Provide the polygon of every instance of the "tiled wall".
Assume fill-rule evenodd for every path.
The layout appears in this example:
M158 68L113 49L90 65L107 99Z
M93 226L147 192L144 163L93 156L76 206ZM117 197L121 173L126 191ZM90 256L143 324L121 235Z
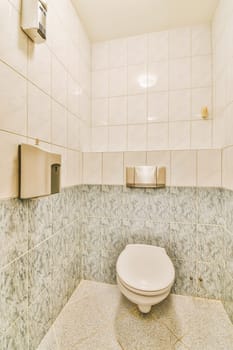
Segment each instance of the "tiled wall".
M167 151L135 152L104 152L106 153L97 152L83 153L83 184L125 185L125 167L139 165L151 165L166 166L167 176L166 182L167 186L190 186L213 187L221 187L222 181L222 159L221 150L199 150Z
M174 293L211 298L222 299L229 315L233 321L232 275L233 271L233 228L232 224L233 192L215 188L172 187L158 190L128 189L122 186L82 186L83 195L86 205L84 209L83 240L83 278L111 283L115 283L115 265L118 256L127 243L142 243L153 244L165 247L175 266L176 272L176 279L173 289Z
M34 350L37 346L78 284L81 276L81 210L79 187L73 187L65 190L60 194L35 200L21 201L14 199L0 201L0 244L1 248L0 263L0 349L19 350Z
M233 72L232 68L233 64L233 2L226 0L220 0L213 21L213 51L214 73L213 79L214 97L214 146L223 148L223 186L230 189L233 189L233 180L232 176L233 168L233 137L232 133L233 127Z
M92 151L135 151L165 149L196 149L212 147L212 59L211 26L207 24L202 26L182 28L169 31L153 33L105 42L96 43L92 47ZM209 107L210 116L209 120L202 120L200 113L203 106Z
M15 0L0 1L0 20L2 28L0 35L0 74L1 78L0 99L0 166L1 170L0 193L0 198L16 197L18 191L17 168L17 145L22 142L34 144L37 137L40 141L40 147L62 154L62 186L77 185L80 181L80 158L82 149L87 149L89 140L88 133L90 119L89 115L90 99L90 44L70 0L50 0L48 6L48 37L46 42L42 44L34 44L24 33L20 27L20 9L21 1Z

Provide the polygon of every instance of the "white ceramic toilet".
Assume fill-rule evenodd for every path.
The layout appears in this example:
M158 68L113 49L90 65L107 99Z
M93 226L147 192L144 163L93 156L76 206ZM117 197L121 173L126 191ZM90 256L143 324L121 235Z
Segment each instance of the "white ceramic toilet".
M153 305L157 304L166 298L169 294L175 278L175 270L172 262L166 253L165 249L157 246L138 244L128 244L118 257L116 266L117 274L117 280L118 286L123 295L132 302L138 305L139 310L143 313L148 313Z

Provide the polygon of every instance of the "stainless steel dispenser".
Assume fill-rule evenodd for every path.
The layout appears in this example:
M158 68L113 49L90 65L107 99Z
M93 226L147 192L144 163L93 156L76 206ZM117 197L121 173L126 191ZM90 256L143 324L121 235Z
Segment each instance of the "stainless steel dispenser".
M45 41L46 39L46 28L47 6L47 1L45 0L22 0L22 8L21 12L22 22L21 24L22 28L27 35L31 38L31 40L37 43L41 43Z
M21 144L23 145L19 145L19 198L22 199L34 198L36 197L45 196L56 193L60 192L61 168L61 155L57 154L50 153L33 146L25 144Z
M165 187L166 183L166 168L164 167L148 166L138 166L134 167L127 167L126 170L126 187L143 188L161 188Z

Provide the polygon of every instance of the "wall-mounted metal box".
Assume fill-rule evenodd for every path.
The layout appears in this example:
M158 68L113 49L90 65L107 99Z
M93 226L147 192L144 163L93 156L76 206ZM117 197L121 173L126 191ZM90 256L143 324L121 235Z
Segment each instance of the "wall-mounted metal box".
M160 188L165 187L166 183L166 168L164 167L148 166L137 166L133 167L127 167L126 170L126 185L127 187L150 188Z
M37 43L41 43L45 41L46 39L46 28L47 6L47 1L43 0L22 0L21 20L22 22L21 24L22 28L27 35L31 38L31 40Z
M19 147L19 198L24 199L33 198L52 194L60 192L61 168L61 155L57 154L50 153L33 146L25 144L21 144Z

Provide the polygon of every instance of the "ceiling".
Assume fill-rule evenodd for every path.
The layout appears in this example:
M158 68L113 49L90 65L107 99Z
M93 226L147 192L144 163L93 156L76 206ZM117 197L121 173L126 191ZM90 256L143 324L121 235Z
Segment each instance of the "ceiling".
M109 40L117 38L157 31L189 25L201 24L211 20L219 0L72 0L91 40L94 42L99 41Z

